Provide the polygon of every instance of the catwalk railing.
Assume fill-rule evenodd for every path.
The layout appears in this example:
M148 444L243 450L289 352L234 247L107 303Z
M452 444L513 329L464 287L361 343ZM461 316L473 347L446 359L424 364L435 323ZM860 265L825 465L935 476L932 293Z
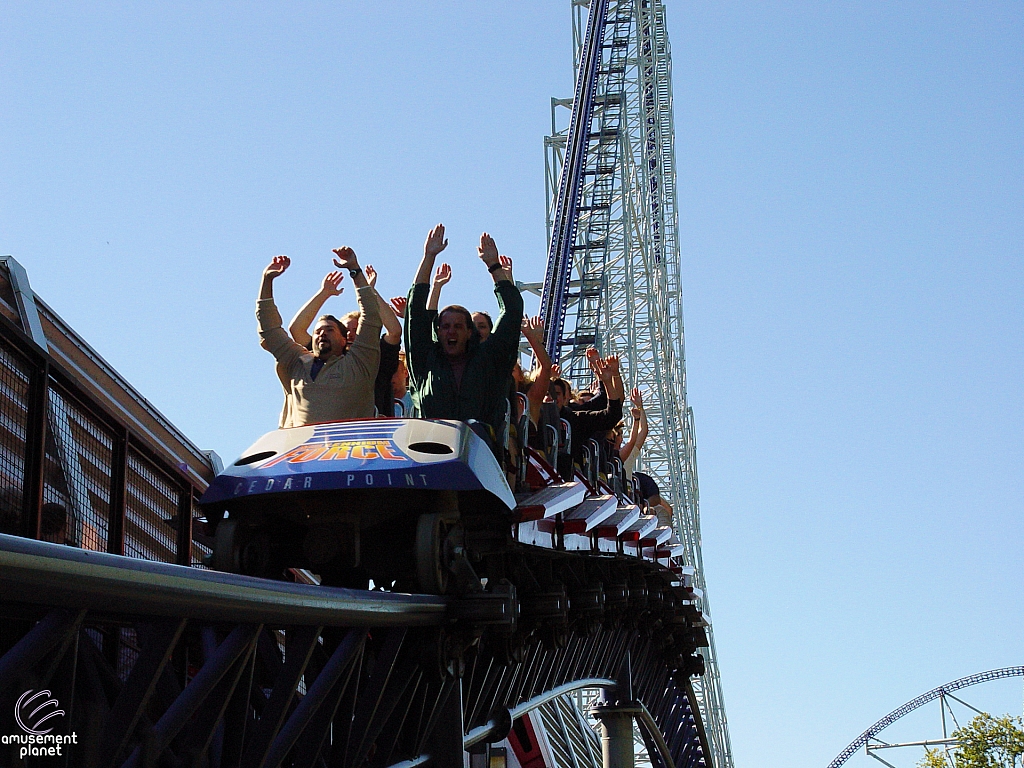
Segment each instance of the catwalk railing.
M18 290L17 263L8 259L8 270L0 270L0 532L117 554L185 564L199 564L206 549L202 532L194 527L194 503L214 473L209 457L186 441L25 286Z

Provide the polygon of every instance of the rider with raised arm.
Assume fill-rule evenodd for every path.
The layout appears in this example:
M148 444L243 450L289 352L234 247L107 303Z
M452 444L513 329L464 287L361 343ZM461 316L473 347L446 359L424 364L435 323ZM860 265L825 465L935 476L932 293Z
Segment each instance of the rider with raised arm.
M337 266L348 270L356 286L361 315L355 341L349 346L343 324L331 315L321 316L313 329L311 351L291 338L282 326L282 319L273 299L273 281L289 267L290 259L286 256L276 256L264 271L256 311L261 345L275 356L282 373L287 373L287 404L283 427L353 418L367 418L373 415L373 384L378 369L381 320L375 291L369 286L351 247L335 248Z
M636 465L638 455L645 442L649 432L649 426L646 413L643 406L642 392L638 387L634 387L630 394L631 404L632 427L628 441L622 443L622 424L617 426L617 438L614 445L625 468L627 478L631 477Z
M543 320L539 315L532 318L524 317L522 324L522 335L527 339L537 361L537 368L526 377L526 392L529 405L530 431L531 436L539 433L542 426L541 421L542 408L545 397L548 393L552 369L552 363L543 342L544 330Z
M485 311L474 311L472 314L472 320L480 335L480 339L481 343L486 342L494 329L494 323L489 313ZM512 259L505 255L499 255L499 261L501 266L507 274L509 281L514 282L512 275ZM437 304L436 299L434 305L436 309ZM428 301L428 309L430 305ZM517 377L517 384L519 380Z
M467 420L474 419L488 424L496 438L503 423L512 368L518 356L518 343L523 312L523 299L500 262L494 240L486 233L481 235L478 253L492 275L500 313L487 344L481 345L470 312L461 306L447 306L434 317L427 307L430 279L436 257L447 247L443 225L438 224L428 235L424 248L424 254L409 294L406 312L405 339L414 417Z
M312 339L308 330L317 314L329 298L342 295L344 288L340 286L344 278L344 272L332 271L323 278L320 289L295 315L289 325L289 333L295 341L301 344L309 351L312 347ZM276 372L284 390L284 402L278 426L282 428L289 422L289 411L290 373L279 361L276 365ZM265 341L260 344L266 348Z
M340 271L332 271L324 277L319 290L302 306L289 323L288 331L294 341L311 350L312 338L309 330L318 314L329 298L343 295L344 289L341 285L344 279L344 273Z
M402 333L402 327L394 310L375 290L377 275L372 265L367 264L365 270L367 282L375 291L378 308L385 333L380 340L380 360L374 386L375 393L374 400L379 416L392 416L394 410L391 381L397 370ZM306 303L291 321L289 332L294 340L308 347L311 339L308 330L316 315L330 296L342 294L343 289L339 287L343 274L339 272L334 272L325 277L321 290ZM339 319L345 328L348 345L355 342L361 312L357 310L345 314Z
M560 410L560 416L569 423L572 436L571 449L574 462L582 465L585 445L590 438L613 429L622 417L622 402L624 395L624 386L619 373L619 358L615 355L602 359L592 347L587 353L588 360L602 386L603 402L596 397L586 404L570 407L571 389L567 381L555 377L551 383L551 395Z

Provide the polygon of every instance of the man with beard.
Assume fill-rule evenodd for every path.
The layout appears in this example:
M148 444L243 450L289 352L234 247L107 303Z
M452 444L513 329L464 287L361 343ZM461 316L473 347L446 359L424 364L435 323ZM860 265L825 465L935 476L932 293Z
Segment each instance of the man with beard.
M344 326L333 315L323 315L317 321L312 334L312 352L296 342L285 332L280 314L273 300L273 281L289 267L290 259L286 256L276 256L264 271L256 312L261 345L275 356L281 372L288 378L285 427L352 418L372 418L374 414L374 381L377 374L380 351L378 341L382 324L375 291L368 283L351 248L343 247L334 250L340 267L347 269L357 289L357 298L361 314L354 342L349 347Z
M378 308L385 334L380 339L379 367L375 380L375 405L379 416L390 417L394 415L394 408L392 379L399 368L399 358L402 335L402 326L395 311L375 290ZM299 310L287 329L293 339L307 348L311 348L312 340L309 329L321 308L330 297L340 295L344 290L339 286L344 274L340 272L333 272L325 277L321 289ZM346 341L350 348L356 341L359 326L360 312L356 309L341 316L340 321L346 332ZM367 264L364 271L368 285L375 289L377 274L372 265Z
M504 419L512 369L518 358L518 346L523 310L522 296L500 261L494 241L486 232L481 235L478 254L492 276L500 312L488 339L482 342L470 311L454 304L436 313L426 308L435 257L447 247L443 225L439 224L429 234L424 247L424 255L409 294L406 312L405 342L414 416L424 418L477 420L490 426L492 439L496 444Z

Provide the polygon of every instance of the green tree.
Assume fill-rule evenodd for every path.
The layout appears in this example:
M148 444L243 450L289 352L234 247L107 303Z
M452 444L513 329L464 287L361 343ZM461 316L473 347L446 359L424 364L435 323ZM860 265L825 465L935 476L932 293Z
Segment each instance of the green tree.
M924 757L918 763L919 768L950 768L943 751L939 749L926 748Z
M987 714L979 714L970 723L953 732L952 737L959 742L953 753L955 768L1013 768L1024 767L1024 719L1007 715L998 718ZM919 768L948 768L944 755L939 749L926 749L925 757L918 763Z
M953 735L959 742L956 754L957 768L1010 768L1021 765L1024 758L1024 721L1018 717L1004 716L997 718L987 714L982 714L977 716L966 726L955 731Z

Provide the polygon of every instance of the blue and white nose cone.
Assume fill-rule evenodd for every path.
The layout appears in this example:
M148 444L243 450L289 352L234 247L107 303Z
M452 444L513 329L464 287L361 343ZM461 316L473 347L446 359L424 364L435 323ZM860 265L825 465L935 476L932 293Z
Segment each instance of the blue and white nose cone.
M511 509L515 507L515 499L496 460L485 442L463 422L410 419L375 419L344 421L277 430L264 435L237 460L214 480L201 499L201 504L225 502L250 496L298 492L356 489L423 489L464 491L487 490Z

